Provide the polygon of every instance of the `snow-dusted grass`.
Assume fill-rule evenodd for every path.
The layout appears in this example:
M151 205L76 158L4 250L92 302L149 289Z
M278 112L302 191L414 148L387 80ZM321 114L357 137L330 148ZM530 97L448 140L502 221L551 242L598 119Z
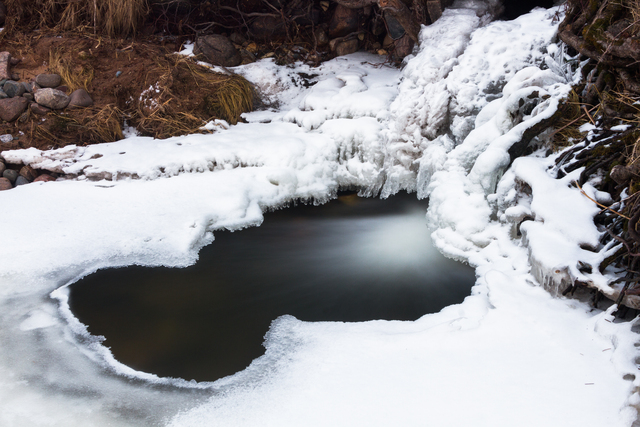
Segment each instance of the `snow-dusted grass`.
M553 43L555 11L538 10L511 22L489 22L487 3L465 2L422 32L423 45L402 72L378 63L382 60L363 53L335 59L316 69L279 67L267 59L236 70L257 85L272 108L246 115L247 124L219 128L213 134L158 140L134 136L116 143L43 152L32 149L5 153L7 159L76 176L73 180L28 185L0 194L3 243L0 247L0 426L389 426L629 426L635 418L636 388L635 339L630 323L614 323L610 313L594 310L578 301L554 297L535 281L531 266L544 270L574 267L584 254L579 246L598 238L591 219L595 211L566 180L553 180L549 159L534 156L517 160L510 169L507 151L528 127L553 114L573 77L560 61L561 49ZM262 223L262 212L294 200L326 201L346 186L357 186L363 194L391 194L405 188L431 200L426 222L440 251L476 266L478 281L466 301L413 322L307 323L285 316L275 321L265 340L266 354L243 371L213 383L194 383L136 372L118 363L69 313L64 285L97 269L130 264L184 266L196 261L199 248L214 241L216 229L240 229ZM526 214L535 219L521 225L527 239L518 239L512 229ZM516 191L516 179L531 186L531 197ZM566 215L574 207L581 215Z

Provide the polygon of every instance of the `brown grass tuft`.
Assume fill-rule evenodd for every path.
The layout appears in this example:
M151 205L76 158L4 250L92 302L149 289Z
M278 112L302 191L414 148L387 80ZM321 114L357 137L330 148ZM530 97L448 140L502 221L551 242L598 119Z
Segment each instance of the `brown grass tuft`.
M94 75L94 70L89 66L80 65L75 61L69 55L65 55L59 50L50 51L48 67L49 71L60 75L63 81L68 87L71 92L79 88L87 90L89 89L89 85L93 79Z

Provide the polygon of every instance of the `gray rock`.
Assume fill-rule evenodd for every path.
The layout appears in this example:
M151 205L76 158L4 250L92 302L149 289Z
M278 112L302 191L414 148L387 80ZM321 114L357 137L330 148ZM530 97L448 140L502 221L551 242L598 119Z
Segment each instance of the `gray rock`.
M22 96L28 100L30 101L34 101L34 95L31 93L25 92Z
M22 176L18 176L15 182L15 185L16 187L22 185L31 183L27 180L27 179Z
M21 83L25 89L25 92L31 93L33 92L33 88L31 83L29 82L21 82Z
M13 137L11 134L3 134L1 135L0 136L0 142L4 143L8 143L12 142L14 138Z
M3 177L1 177L0 180L0 191L8 190L13 188L12 183L7 179Z
M194 49L194 53L203 55L206 61L214 65L229 67L240 65L242 58L240 54L231 41L227 37L217 34L207 35L197 38Z
M45 115L51 111L53 111L51 109L43 106L35 102L32 102L29 106L30 109L32 113L40 115Z
M5 121L11 122L17 119L24 112L27 107L29 102L26 98L21 97L12 98L0 99L0 118Z
M35 82L43 88L54 88L60 86L62 82L61 76L57 74L39 74L36 78Z
M93 100L86 90L82 89L76 89L70 96L70 101L68 107L87 107L92 106L94 102Z
M25 91L24 87L21 83L11 80L7 80L3 86L3 90L10 98L17 97L21 96Z
M7 169L4 171L2 176L7 179L13 184L19 176L18 171L11 169Z
M34 96L37 103L48 108L54 109L64 109L69 103L70 99L68 95L61 91L54 89L48 88L44 88L35 92Z
M0 87L0 99L4 99L9 97L8 96Z

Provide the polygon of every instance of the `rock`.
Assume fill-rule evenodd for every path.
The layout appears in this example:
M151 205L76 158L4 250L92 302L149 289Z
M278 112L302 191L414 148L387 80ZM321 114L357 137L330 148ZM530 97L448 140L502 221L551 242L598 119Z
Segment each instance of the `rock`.
M2 176L7 179L13 184L19 176L18 171L11 169L7 169L4 171Z
M74 107L88 107L93 105L94 101L85 89L76 89L70 96L70 101L68 106L71 108Z
M33 182L46 182L55 181L55 178L48 174L41 174L36 179L35 178Z
M0 100L0 118L5 121L11 122L17 119L24 112L27 107L29 102L26 98L20 97L14 98L8 98Z
M12 135L10 134L3 134L1 135L0 136L0 142L5 143L9 143L13 141L14 139Z
M281 38L286 36L286 25L284 24L282 19L271 16L258 16L250 25L250 30L252 35L257 39L265 41Z
M60 91L66 94L68 94L69 90L67 86L63 85L55 88L55 89Z
M243 35L237 32L233 32L229 37L230 41L238 45L242 45L247 41Z
M12 80L7 80L3 86L3 91L11 98L20 96L25 92L25 88L22 84L16 81Z
M9 97L8 96L1 88L0 90L0 99L4 99Z
M334 13L329 23L328 30L328 34L330 39L346 36L354 32L358 31L359 23L359 9L351 9L339 4L335 9Z
M18 176L15 182L15 185L16 187L22 185L28 184L30 183L27 179L22 176Z
M26 93L31 93L33 92L33 88L30 82L21 82L21 83L24 88Z
M54 109L62 109L66 107L69 103L70 97L64 93L58 90L50 88L44 88L35 92L34 96L37 103L48 108Z
M0 162L0 178L6 169L6 165L4 163Z
M35 102L32 102L29 106L30 109L32 113L39 115L45 115L51 111L53 111L51 109L41 105Z
M6 178L2 177L1 179L0 177L0 191L8 190L13 188L12 183Z
M214 65L218 65L228 67L238 66L242 61L241 55L228 38L224 36L215 34L199 37L196 41L194 51L195 54L201 54L205 57L207 61Z
M37 90L41 89L41 86L36 83L35 81L28 83L30 84L32 89L31 92L31 93L35 93Z
M337 41L332 40L331 47L335 52L337 56L341 56L353 53L358 51L359 47L358 39L353 38L349 40Z
M315 31L315 37L317 41L318 46L323 46L329 43L329 39L325 31L320 27L317 27Z
M31 93L25 92L22 96L28 100L29 101L34 101L34 95Z
M12 73L11 76L11 80L16 81L20 80L20 75L16 73Z
M62 82L61 76L57 74L39 74L36 78L35 82L42 88L54 88L60 86Z
M38 175L38 173L31 167L27 165L25 165L20 169L19 174L19 175L24 177L25 178L30 182L32 182Z
M10 64L11 56L9 52L3 51L5 52L0 52L0 79L10 79L11 77L10 68Z

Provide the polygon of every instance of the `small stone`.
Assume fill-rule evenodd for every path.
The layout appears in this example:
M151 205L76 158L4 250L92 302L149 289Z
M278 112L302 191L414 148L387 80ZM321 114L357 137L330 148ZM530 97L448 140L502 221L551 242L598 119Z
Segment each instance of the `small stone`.
M359 48L359 44L357 39L350 39L352 40L340 41L336 43L334 49L337 56L341 56L357 52Z
M39 74L36 78L35 82L42 88L53 88L58 87L62 83L62 79L60 75L56 74Z
M8 79L11 77L10 72L10 64L11 56L9 52L3 51L4 52L0 52L0 79Z
M14 66L18 65L21 61L21 59L12 57L10 60L10 65Z
M20 75L15 73L14 72L11 76L11 80L17 81L20 80Z
M34 101L34 95L31 93L25 92L22 96L28 100L30 101Z
M22 185L28 184L30 183L27 179L22 176L18 176L15 182L15 185L16 187Z
M45 115L51 111L53 111L51 109L41 105L35 102L34 102L29 105L29 107L32 113L40 115Z
M13 188L12 183L6 178L2 177L1 179L0 177L0 191L8 190Z
M116 75L115 75L117 79L121 74L122 76L122 71L116 71Z
M234 43L238 45L243 45L246 41L245 37L241 34L237 32L233 32L229 37L230 40Z
M10 98L17 97L21 96L25 91L24 87L21 83L11 80L7 80L3 86L3 90Z
M24 177L25 178L30 182L32 182L38 175L38 173L31 167L27 165L25 165L20 169L19 174L19 175Z
M0 178L6 169L6 165L4 163L0 162Z
M33 88L30 82L21 82L21 83L25 89L25 92L31 93L33 92Z
M21 97L12 98L0 99L0 118L5 121L11 122L17 119L24 111L27 107L29 102L26 98Z
M92 106L94 102L93 100L86 90L82 89L76 89L70 96L70 101L68 107L87 107Z
M35 101L39 104L52 109L64 109L68 105L70 100L69 96L62 92L58 90L49 88L44 88L35 92Z
M69 90L67 86L63 85L55 88L55 89L60 91L66 94L68 94Z
M13 184L19 176L18 171L11 169L7 169L4 171L2 176L7 179Z
M3 134L1 135L0 136L0 142L4 143L8 143L12 142L14 138L13 137L11 134Z
M0 90L0 99L4 99L9 97L8 96L1 88Z
M40 85L39 85L34 81L32 82L30 82L30 84L32 88L31 92L34 93L38 90L42 88Z
M46 182L55 181L55 178L48 174L42 174L38 176L33 182Z

